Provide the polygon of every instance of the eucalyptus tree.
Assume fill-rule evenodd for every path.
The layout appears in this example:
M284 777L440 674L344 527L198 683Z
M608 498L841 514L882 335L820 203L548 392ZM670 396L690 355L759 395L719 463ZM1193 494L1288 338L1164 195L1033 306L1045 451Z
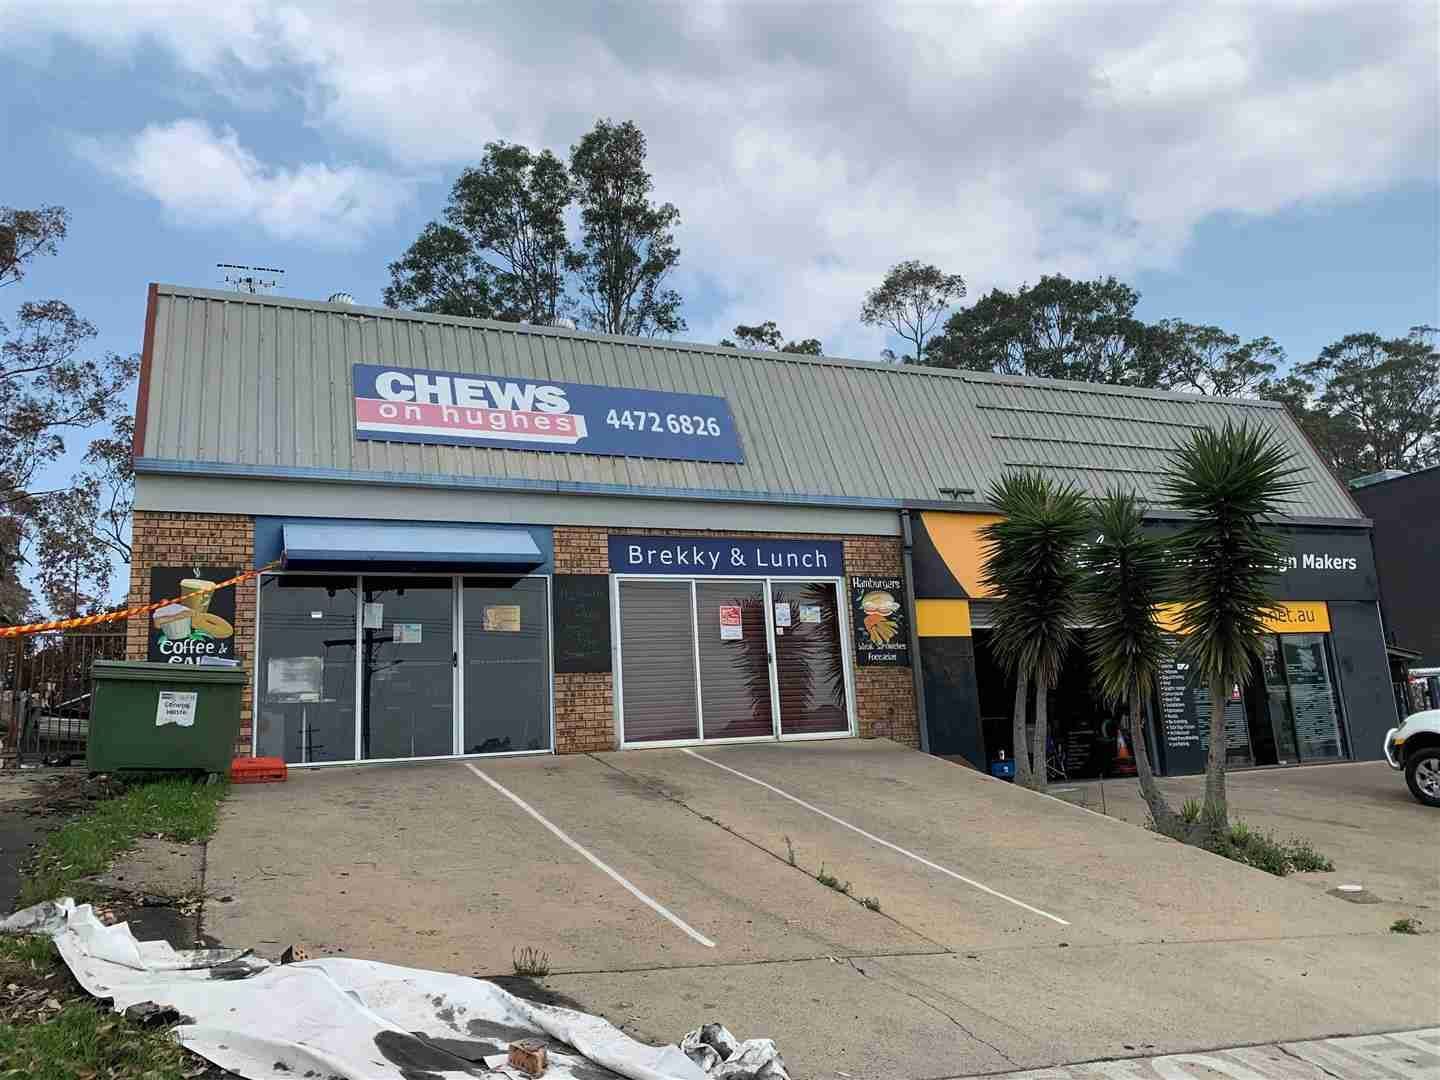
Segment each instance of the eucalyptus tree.
M1007 474L991 486L987 498L1004 517L981 530L988 545L984 575L985 586L999 595L994 620L994 652L1003 666L1017 677L1013 730L1017 782L1040 789L1047 787L1048 692L1057 682L1067 653L1074 641L1079 609L1079 583L1082 573L1078 552L1089 531L1089 512L1083 495L1071 485L1058 485L1043 474L1033 473ZM1030 747L1026 747L1026 700L1031 683L1035 688L1035 726Z
M1177 448L1160 484L1169 505L1190 518L1172 542L1173 568L1169 592L1177 604L1176 629L1180 637L1179 655L1209 692L1210 708L1206 778L1203 814L1211 829L1229 822L1225 774L1226 755L1225 706L1231 686L1248 684L1254 663L1261 658L1267 619L1281 614L1271 593L1284 547L1273 521L1283 513L1285 501L1301 487L1289 452L1270 429L1227 422L1222 429L1198 428Z
M1171 648L1158 620L1158 607L1163 598L1169 572L1165 543L1144 529L1144 509L1134 493L1111 488L1094 507L1093 527L1097 535L1085 551L1085 571L1081 584L1081 608L1088 630L1094 689L1107 707L1127 706L1130 738L1136 764L1138 784L1157 829L1173 835L1178 818L1156 786L1144 736L1143 704L1154 695L1160 669Z

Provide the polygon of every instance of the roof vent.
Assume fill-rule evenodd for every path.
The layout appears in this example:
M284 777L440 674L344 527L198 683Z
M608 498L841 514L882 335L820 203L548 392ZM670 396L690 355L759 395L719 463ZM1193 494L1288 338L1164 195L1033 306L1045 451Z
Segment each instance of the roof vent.
M330 295L327 302L334 304L354 305L355 301L353 295L345 291L338 291Z

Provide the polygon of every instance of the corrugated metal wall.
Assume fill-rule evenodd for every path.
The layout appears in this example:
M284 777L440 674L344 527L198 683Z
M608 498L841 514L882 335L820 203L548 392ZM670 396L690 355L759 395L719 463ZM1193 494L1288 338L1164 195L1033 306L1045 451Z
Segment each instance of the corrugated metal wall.
M1310 483L1295 512L1312 516L1355 517L1360 515L1307 447L1285 411L1270 406L956 374L599 336L552 329L459 320L242 294L159 286L143 450L146 459L286 469L589 484L714 492L762 493L782 499L933 501L954 497L975 501L1007 466L1039 465L1097 492L1119 479L1150 495L1164 449L1193 424L1220 424L1228 416L1262 417L1276 424L1306 465ZM741 465L361 441L353 437L351 366L354 362L719 395L729 399L746 457Z

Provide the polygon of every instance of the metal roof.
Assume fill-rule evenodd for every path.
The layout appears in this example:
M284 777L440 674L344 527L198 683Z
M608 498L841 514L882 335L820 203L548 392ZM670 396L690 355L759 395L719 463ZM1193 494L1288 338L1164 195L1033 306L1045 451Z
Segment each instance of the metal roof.
M238 293L159 285L152 292L137 439L139 471L407 480L459 486L620 493L856 506L974 504L1006 469L1036 467L1096 494L1117 482L1160 504L1157 482L1169 448L1193 428L1249 419L1274 429L1293 452L1307 482L1289 510L1299 517L1364 520L1345 489L1334 480L1281 404L745 350ZM717 395L729 399L746 457L742 465L356 440L350 370L354 362Z

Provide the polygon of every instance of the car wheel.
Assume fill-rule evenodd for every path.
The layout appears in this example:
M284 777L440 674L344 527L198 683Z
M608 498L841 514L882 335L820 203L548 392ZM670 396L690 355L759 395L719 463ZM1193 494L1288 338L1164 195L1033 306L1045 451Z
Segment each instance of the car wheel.
M1414 797L1424 805L1440 807L1440 747L1428 747L1413 754L1408 758L1405 769L1405 773L1408 785Z

